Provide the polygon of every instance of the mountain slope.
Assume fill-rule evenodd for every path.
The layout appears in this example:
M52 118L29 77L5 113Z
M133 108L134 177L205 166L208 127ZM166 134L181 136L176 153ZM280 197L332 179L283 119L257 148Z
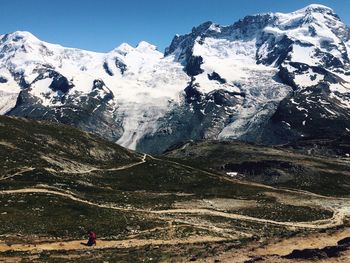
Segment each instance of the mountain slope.
M315 136L337 136L349 130L349 59L350 31L330 8L319 5L311 5L305 8L289 14L272 13L246 17L232 25L223 27L210 22L205 23L194 29L190 34L175 37L166 54L175 54L178 61L184 65L189 75L194 75L193 88L201 94L219 89L216 85L229 86L232 91L245 95L243 101L230 112L231 118L222 130L216 132L218 138L234 138L260 142L277 143L285 142L302 137ZM317 129L321 130L319 134L314 133ZM208 103L204 101L204 107Z
M27 32L16 32L11 34L3 35L0 40L1 64L0 74L3 80L1 87L6 96L13 95L11 104L16 106L10 110L5 106L3 112L12 115L57 121L68 124L72 124L85 130L94 132L130 148L135 148L137 140L144 133L152 131L158 118L181 99L179 94L186 83L188 78L179 65L166 58L151 45L142 41L136 48L123 44L119 47L106 54L97 53L76 49L66 48L41 41ZM19 93L17 101L14 95ZM4 96L2 101L9 101Z
M0 203L0 259L4 261L30 261L43 262L60 261L73 258L81 262L119 259L126 262L142 261L152 257L156 261L187 261L194 257L201 259L218 256L223 251L236 251L251 246L255 248L279 238L286 238L297 235L307 236L311 233L330 231L336 227L347 226L350 213L350 203L348 198L329 197L330 194L349 195L347 176L339 177L332 187L322 189L329 196L324 196L292 188L284 189L238 180L227 175L207 171L185 164L181 161L154 157L130 151L96 136L62 124L0 116ZM97 245L92 251L80 242L86 242L86 232L93 228L97 233ZM233 157L234 150L227 156L217 154L210 163L220 165ZM275 159L282 158L289 152L265 147L268 153L275 152ZM343 177L346 183L336 192L335 188ZM207 150L201 160L205 160L211 153ZM281 169L276 161L274 169ZM240 153L246 147L240 144ZM332 162L328 158L321 163ZM255 155L257 162L262 157ZM256 253L253 249L249 254ZM294 162L304 162L299 159Z
M335 138L350 130L350 75L350 30L330 8L320 5L311 5L291 13L270 13L248 16L229 26L221 26L209 21L193 28L191 33L176 36L163 55L152 45L142 41L136 48L125 44L105 54L63 47L41 41L28 32L17 32L0 36L0 113L4 114L56 121L77 126L84 130L94 132L125 147L146 152L161 153L173 144L192 139L235 139L272 144L278 144L308 138Z
M36 122L23 119L11 118L0 115L0 124L1 128L0 133L1 154L3 157L0 161L2 169L0 174L4 176L15 173L23 167L49 171L66 172L80 172L88 171L92 169L108 169L112 167L126 165L137 162L141 160L142 155L138 153L132 152L113 143L105 141L98 137L88 133L80 131L73 127L47 122Z
M341 149L344 151L349 150L350 141L348 136L338 140L329 142L325 141L306 141L300 144L288 145L281 147L270 147L259 145L240 142L228 141L212 141L208 140L204 141L188 142L176 148L170 150L164 155L165 157L179 159L193 166L199 167L241 180L253 181L270 185L282 187L291 187L309 191L320 194L327 195L332 195L348 196L350 179L349 154L341 153ZM334 152L340 153L342 158L334 158ZM321 153L324 155L316 155Z

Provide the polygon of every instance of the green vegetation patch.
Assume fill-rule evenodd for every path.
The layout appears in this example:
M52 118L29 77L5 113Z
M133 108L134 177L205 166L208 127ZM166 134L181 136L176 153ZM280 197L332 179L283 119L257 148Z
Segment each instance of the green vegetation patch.
M132 231L140 231L159 226L163 226L164 223L156 219L147 217L138 213L126 212L85 205L62 197L53 196L44 194L28 193L29 194L0 195L0 226L0 234L29 235L43 235L73 239L85 238L88 230L93 229L97 232L98 237L111 238L119 238L123 239Z
M312 221L331 218L333 216L333 212L327 210L304 206L298 206L283 204L276 202L270 202L266 203L260 203L257 207L251 208L245 208L234 211L240 214L264 219L277 221L284 222L301 222Z

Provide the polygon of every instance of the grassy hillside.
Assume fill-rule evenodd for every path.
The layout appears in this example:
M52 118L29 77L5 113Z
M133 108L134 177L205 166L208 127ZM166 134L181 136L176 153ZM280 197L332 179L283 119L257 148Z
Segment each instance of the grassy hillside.
M350 164L349 160L342 158L319 155L307 154L303 153L307 144L306 142L301 146L268 147L240 142L199 141L195 142L189 142L181 146L166 153L165 157L179 159L186 163L225 175L230 172L237 172L236 178L244 180L254 181L275 186L294 188L306 190L322 194L348 196L350 192ZM344 149L345 142L339 145L339 149ZM332 148L336 147L335 142L332 142Z
M166 158L158 158L128 150L88 133L63 125L0 116L0 219L0 259L47 262L52 261L62 262L73 257L83 261L99 261L116 259L127 262L138 262L154 260L167 262L181 257L185 261L194 256L200 258L216 255L218 251L234 249L249 243L263 242L276 237L286 237L298 234L302 235L321 229L327 229L343 225L345 216L335 217L336 212L331 203L309 193L282 190L271 187L232 180L220 167L228 162L234 164L232 156L239 156L239 161L260 160L262 149L252 146L235 145L213 143L191 145L183 150L175 150ZM85 252L87 248L79 243L86 239L86 231L93 229L98 233L98 246L88 258ZM282 158L280 150L269 149L270 160Z
M128 164L140 159L140 154L132 152L113 143L104 140L92 134L81 131L69 126L41 121L40 122L14 118L4 116L0 116L0 157L0 164L1 168L0 175L18 170L20 167L51 168L58 171L63 170L82 170L91 166L97 166L101 168L106 168L118 165Z

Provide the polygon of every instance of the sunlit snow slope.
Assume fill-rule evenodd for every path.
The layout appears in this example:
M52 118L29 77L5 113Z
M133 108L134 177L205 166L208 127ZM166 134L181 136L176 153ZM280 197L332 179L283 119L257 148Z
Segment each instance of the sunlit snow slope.
M307 137L337 136L350 131L350 30L330 8L320 5L311 5L290 14L271 13L248 16L229 26L221 26L209 21L195 28L188 34L175 37L164 54L148 43L142 42L136 47L123 44L106 54L64 47L44 42L27 32L16 32L0 36L0 113L61 122L77 126L85 130L93 132L127 147L153 153L160 153L172 145L190 139L212 138L217 139L238 139L267 143L282 143Z

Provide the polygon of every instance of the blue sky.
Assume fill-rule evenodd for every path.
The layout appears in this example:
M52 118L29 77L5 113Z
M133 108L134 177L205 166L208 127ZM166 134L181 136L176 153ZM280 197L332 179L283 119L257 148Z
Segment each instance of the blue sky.
M246 15L264 12L291 12L312 3L324 4L334 9L347 25L350 25L350 0L320 0L316 1L302 0L208 0L71 0L54 1L50 0L0 0L1 7L0 26L0 34L21 30L29 31L44 41L55 43L70 47L74 47L103 52L107 52L124 42L135 45L143 39L157 46L162 52L176 33L183 34L189 32L192 27L209 20L224 25L231 24Z

